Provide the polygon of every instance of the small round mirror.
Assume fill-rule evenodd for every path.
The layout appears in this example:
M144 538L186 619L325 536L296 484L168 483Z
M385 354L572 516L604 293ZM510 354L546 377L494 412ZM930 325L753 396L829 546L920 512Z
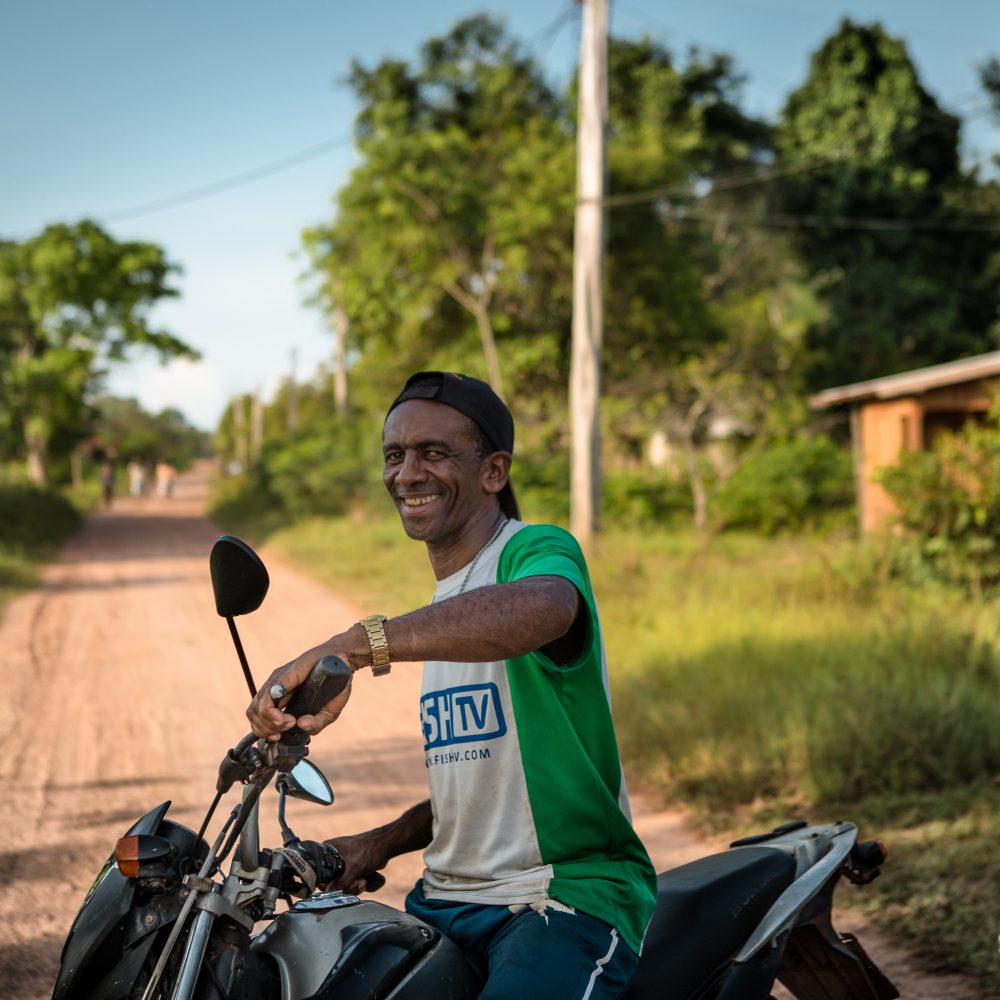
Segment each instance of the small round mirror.
M285 777L289 795L322 805L330 805L334 800L334 794L327 780L318 767L305 759L301 759Z

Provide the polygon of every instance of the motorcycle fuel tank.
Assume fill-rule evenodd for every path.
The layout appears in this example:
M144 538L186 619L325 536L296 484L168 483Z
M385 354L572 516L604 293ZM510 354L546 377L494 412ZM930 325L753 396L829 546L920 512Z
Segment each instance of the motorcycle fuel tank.
M284 1000L353 1000L357 998L404 1000L472 1000L482 988L482 978L458 946L439 932L414 917L379 903L335 891L310 897L273 921L252 943L253 951L270 957L278 966Z

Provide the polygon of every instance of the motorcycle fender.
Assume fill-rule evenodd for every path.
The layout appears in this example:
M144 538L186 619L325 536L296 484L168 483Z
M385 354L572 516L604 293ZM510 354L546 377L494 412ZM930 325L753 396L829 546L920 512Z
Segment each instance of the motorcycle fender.
M416 918L374 901L341 896L329 910L292 909L278 917L252 942L251 950L274 961L282 983L282 1000L383 1000L404 1000L433 997L437 1000L470 1000L479 993L481 982L458 946Z
M84 986L82 979L91 980L90 967L96 958L107 950L109 959L124 936L126 918L134 896L134 884L120 874L113 853L108 858L88 892L70 930L62 951L60 970L52 1000L68 1000L85 996L91 984ZM167 801L152 809L135 823L124 835L151 834L157 830L170 805Z
M139 909L135 904L135 883L122 875L112 853L107 860L87 894L70 930L62 951L59 972L52 1000L83 1000L88 997L98 997L102 1000L124 1000L151 946L155 932L169 925L176 917L180 905L177 896L154 898ZM168 837L184 855L197 853L200 845L194 844L194 832L164 819L171 801L165 801L140 818L124 835L161 834Z

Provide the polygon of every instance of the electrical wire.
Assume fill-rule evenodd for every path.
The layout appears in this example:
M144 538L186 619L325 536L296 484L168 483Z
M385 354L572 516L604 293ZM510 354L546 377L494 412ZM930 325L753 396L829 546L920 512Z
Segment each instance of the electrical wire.
M264 165L183 191L110 212L99 213L98 217L107 222L118 222L181 206L233 190L285 171L353 142L353 132L347 132L293 153ZM569 0L553 19L528 40L528 50L537 56L547 54L559 32L574 15L576 5L574 0Z
M102 213L97 216L108 223L126 220L176 207L224 193L287 170L349 144L353 139L353 131L310 146L264 165L177 193L152 200L111 212Z
M830 229L908 232L912 231L935 232L1000 232L1000 215L985 215L961 217L950 220L904 220L874 217L852 217L838 216L827 218L815 215L768 215L756 216L745 213L715 212L681 207L669 214L669 221L726 222L758 228L783 229Z
M293 168L351 143L354 132L346 132L261 166L179 192L109 212L99 213L98 217L107 222L119 222L178 207L228 192ZM764 183L777 177L815 169L834 160L821 160L793 168L783 168L768 172L738 175L734 177L706 178L713 192ZM576 2L569 0L551 21L529 39L528 50L537 57L548 52L561 30L576 13ZM674 187L658 187L642 191L607 196L600 202L610 208L632 206L689 195L691 190ZM981 95L974 91L967 91L957 97L958 101ZM990 112L988 108L963 119L967 122ZM625 5L624 9L634 15L648 16L643 12Z

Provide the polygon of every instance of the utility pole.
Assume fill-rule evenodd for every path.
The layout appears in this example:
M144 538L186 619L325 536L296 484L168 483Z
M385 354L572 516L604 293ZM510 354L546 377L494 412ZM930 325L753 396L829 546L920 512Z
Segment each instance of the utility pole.
M235 457L241 474L246 474L249 468L248 455L246 398L242 393L233 398L233 428Z
M607 40L609 0L579 0L583 13L579 76L577 160L577 190L574 235L574 261L572 347L570 383L571 452L571 530L585 547L600 526L600 502L601 494L600 385L603 326L604 202L606 183L606 134L608 115Z
M264 419L264 413L262 399L262 391L259 385L253 394L251 406L250 460L254 465L260 460L263 439Z
M348 327L348 319L339 282L331 280L331 298L333 303L335 334L335 350L333 375L335 412L340 415L346 414L348 406L348 388L346 366L346 350Z
M297 376L297 348L293 347L291 351L291 365L288 386L288 393L286 422L287 430L293 432L297 429L298 419Z

